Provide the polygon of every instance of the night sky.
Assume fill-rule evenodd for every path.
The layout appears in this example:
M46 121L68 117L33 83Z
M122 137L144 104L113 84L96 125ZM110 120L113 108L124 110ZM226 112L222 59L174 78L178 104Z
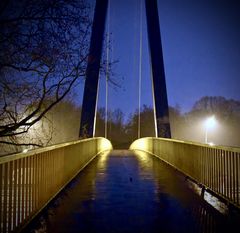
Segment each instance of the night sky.
M174 106L178 104L183 112L189 111L194 103L203 96L222 96L235 99L240 101L240 13L240 1L228 0L203 0L199 1L185 0L158 0L159 15L160 21L164 61L169 105ZM140 26L140 4L143 3L143 9L142 80L142 93L141 104L152 105L150 66L150 61L148 47L146 23L144 1L138 0L110 0L110 15L109 20L111 36L111 60L119 60L112 71L116 74L112 78L120 84L122 88L117 88L110 84L109 97L109 109L120 108L125 113L126 117L138 107L138 93ZM99 88L99 106L105 106L105 80L102 76Z

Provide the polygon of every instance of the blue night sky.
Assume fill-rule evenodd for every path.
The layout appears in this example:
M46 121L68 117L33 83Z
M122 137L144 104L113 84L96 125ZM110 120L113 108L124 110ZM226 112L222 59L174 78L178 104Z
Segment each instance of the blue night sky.
M199 1L185 0L158 0L159 13L162 41L165 70L169 105L174 106L178 104L183 112L190 110L193 104L203 96L222 96L235 99L240 100L240 25L240 2L232 0L203 0ZM140 4L143 3L143 19L142 68L142 88L141 105L145 104L152 105L150 62L148 47L144 0L110 0L110 14L109 21L111 36L111 51L110 56L111 60L119 60L112 71L116 74L112 78L121 85L121 88L117 88L110 84L109 97L109 108L112 109L118 108L122 109L126 116L138 108L138 93L140 26ZM98 106L105 106L105 82L104 77L101 77L99 89L99 97Z

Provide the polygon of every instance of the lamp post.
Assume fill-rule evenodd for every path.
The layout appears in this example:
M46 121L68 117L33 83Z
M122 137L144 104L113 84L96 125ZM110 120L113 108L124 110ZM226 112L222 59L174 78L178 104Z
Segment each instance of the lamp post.
M216 121L215 116L210 116L212 117L208 117L205 122L205 143L208 144L208 131L209 129L213 129L216 125Z

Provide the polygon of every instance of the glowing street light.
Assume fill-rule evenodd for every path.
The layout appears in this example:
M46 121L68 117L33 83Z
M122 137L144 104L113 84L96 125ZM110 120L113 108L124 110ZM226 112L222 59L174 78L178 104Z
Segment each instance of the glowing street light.
M207 118L205 122L205 142L207 145L208 141L208 131L209 129L213 129L216 125L217 121L216 122L215 116L210 116L212 117Z
M21 152L23 153L27 153L28 151L28 149L25 149Z

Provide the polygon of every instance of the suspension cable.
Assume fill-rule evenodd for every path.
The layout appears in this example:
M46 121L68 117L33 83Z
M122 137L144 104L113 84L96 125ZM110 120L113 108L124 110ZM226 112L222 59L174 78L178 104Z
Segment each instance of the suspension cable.
M143 9L142 2L144 1L140 1L140 31L139 38L140 36L139 45L139 75L138 92L138 138L142 137L141 136L141 115L140 117L141 111L141 93L142 75L142 29L142 13Z
M108 124L108 91L109 73L109 61L110 43L110 0L109 1L108 11L107 24L107 34L106 51L106 71L105 88L105 138L109 137L108 136L108 130L107 132Z

